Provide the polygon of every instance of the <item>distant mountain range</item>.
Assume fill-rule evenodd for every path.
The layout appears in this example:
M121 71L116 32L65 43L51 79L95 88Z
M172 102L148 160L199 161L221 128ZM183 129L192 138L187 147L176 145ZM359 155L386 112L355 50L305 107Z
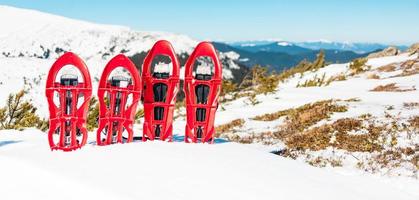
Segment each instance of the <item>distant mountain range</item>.
M356 53L362 54L374 51L388 47L389 45L377 43L358 43L342 42L338 42L323 40L312 41L300 42L295 42L267 40L262 40L258 41L248 41L228 42L226 43L234 47L254 52L259 51L269 51L282 52L292 54L294 54L296 50L299 53L308 49L311 50L317 50L321 49L332 50L348 51L352 51ZM407 46L401 45L397 45L396 47L401 50L407 49Z
M296 65L301 61L305 59L311 61L315 60L317 55L321 49L325 52L325 58L327 62L336 63L343 63L348 62L356 58L363 57L374 51L371 51L363 53L359 53L354 51L348 50L322 48L313 49L305 47L302 47L293 43L281 41L277 42L267 42L259 41L256 43L227 43L213 42L218 51L225 53L234 52L239 55L238 63L250 67L257 64L267 66L271 69L281 71L285 69ZM376 52L381 49L375 49Z

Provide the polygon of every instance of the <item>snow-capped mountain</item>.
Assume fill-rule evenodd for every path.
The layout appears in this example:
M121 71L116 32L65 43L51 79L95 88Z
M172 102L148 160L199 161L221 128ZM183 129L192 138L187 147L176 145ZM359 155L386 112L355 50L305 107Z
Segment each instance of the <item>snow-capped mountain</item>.
M305 48L298 46L293 43L285 41L276 41L269 43L265 44L243 45L233 45L234 47L248 51L253 52L279 52L294 55L302 53L307 53L313 50L306 48Z
M127 27L97 24L68 18L37 11L6 6L0 6L0 52L0 66L4 69L0 71L0 102L4 102L9 94L25 88L29 93L28 97L32 99L43 115L46 113L46 108L43 104L46 74L56 59L66 51L71 51L79 55L86 63L92 77L93 85L96 86L105 65L116 54L122 53L130 57L139 69L147 52L156 41L163 39L171 42L182 66L199 41L183 35L161 32L152 32L136 31ZM235 52L219 52L220 58L223 64L223 78L228 79L234 79L244 73L243 66L237 64L239 57ZM183 74L183 66L180 73Z
M275 51L275 48L271 49L266 49L265 46L270 45L272 46L276 44L278 46L294 46L299 47L304 49L315 50L325 49L326 50L352 51L356 53L362 54L378 50L387 48L389 45L377 43L345 42L339 42L326 40L322 39L323 40L315 40L299 42L295 42L280 40L268 40L248 41L226 42L235 47L240 48L244 48L251 51ZM398 45L397 47L402 50L404 50L408 47L403 45ZM284 49L280 52L286 52Z
M0 31L0 47L2 56L7 57L23 57L56 58L60 55L62 51L73 51L83 57L88 58L100 56L107 54L124 53L129 56L139 52L148 51L155 42L160 39L170 40L178 54L191 52L198 41L192 39L187 36L168 33L156 32L147 32L135 31L127 27L97 24L76 20L32 10L22 9L5 6L0 6L0 25L2 28Z
M349 42L337 42L325 40L316 40L318 41L314 41L296 42L295 44L302 47L310 49L332 49L346 51L353 51L359 53L366 53L371 52L389 47L390 45L383 44L377 43L363 43L357 42L353 43ZM401 45L396 46L402 50L404 50L408 47Z
M48 59L55 59L61 55L64 51L72 51L87 60L94 59L99 59L108 60L113 56L119 53L123 53L128 56L132 56L142 53L146 53L156 41L163 39L170 41L178 55L183 55L182 58L191 53L199 41L193 39L185 35L160 32L152 32L136 31L126 27L120 26L96 24L84 21L76 20L32 10L23 9L6 6L0 6L0 40L0 57L14 58L18 57ZM224 68L225 74L225 78L233 78L230 67L236 69L241 67L236 66L228 56L221 53L221 56L225 62Z
M250 68L256 65L268 66L269 68L277 71L281 71L294 66L303 60L313 61L316 57L320 50L314 50L300 47L288 42L272 42L267 44L251 46L246 45L242 46L233 46L225 43L213 42L216 48L221 52L236 52L239 56L238 63L242 64ZM348 62L356 58L367 56L369 54L359 54L352 51L329 50L323 50L326 56L325 58L327 62L334 63L343 63Z

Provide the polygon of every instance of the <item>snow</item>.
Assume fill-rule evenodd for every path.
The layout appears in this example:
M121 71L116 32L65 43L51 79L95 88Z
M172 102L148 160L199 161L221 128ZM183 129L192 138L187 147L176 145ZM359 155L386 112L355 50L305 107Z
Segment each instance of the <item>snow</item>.
M0 168L2 199L56 199L58 195L60 199L89 198L112 199L220 199L337 199L347 200L358 199L418 199L419 182L410 179L394 178L383 178L371 175L361 175L348 172L344 173L327 169L316 168L243 145L229 142L223 142L212 145L200 144L188 144L181 142L139 142L101 147L90 144L79 150L69 153L49 150L46 135L40 131L29 129L23 132L11 131L0 131Z
M60 54L55 52L57 48L73 51L79 55L88 58L96 56L101 56L106 53L113 54L123 51L129 56L139 52L147 52L157 40L165 39L171 42L177 53L190 53L198 42L184 35L179 35L161 32L150 32L134 31L127 27L120 26L96 24L79 20L75 20L63 17L32 10L23 9L5 6L0 6L0 27L7 27L0 30L0 47L1 51L10 57L29 56L42 57L48 49L52 57L57 58Z
M179 109L174 125L175 142L140 142L102 147L94 145L95 132L89 135L89 143L81 149L71 153L51 152L48 146L46 134L34 129L27 129L23 131L0 130L0 194L3 199L58 199L98 199L237 199L381 199L419 199L419 180L412 177L409 167L403 166L393 173L402 175L390 176L363 172L353 167L355 160L352 156L366 157L369 153L355 153L350 155L344 151L327 149L309 154L330 157L336 154L345 158L341 168L314 168L301 161L301 157L296 161L269 153L273 150L281 149L286 145L282 141L270 146L259 144L244 145L217 139L216 145L182 143L185 124L184 109ZM186 36L160 32L139 32L126 27L94 24L29 10L0 6L0 19L12 18L17 20L0 20L0 26L9 28L0 30L0 64L5 70L0 70L0 102L2 106L9 94L25 87L28 91L28 97L38 109L39 116L48 117L44 91L46 73L60 53L53 52L58 47L76 51L86 62L92 77L94 95L103 68L112 56L125 49L127 55L149 50L157 39L166 39L172 42L176 51L190 53L198 42ZM347 76L347 80L331 82L328 86L297 88L297 84L324 75L326 79L339 75L349 75L349 63L329 65L321 69L293 77L280 84L273 94L257 95L258 104L252 105L246 97L221 104L215 122L216 126L238 119L244 119L244 126L234 128L235 134L242 136L276 130L284 122L284 118L266 122L253 120L255 116L296 107L321 100L358 98L357 102L336 101L349 107L347 112L333 114L330 118L315 125L329 123L342 118L370 114L383 122L387 113L396 116L401 123L418 114L418 109L404 109L404 102L418 102L419 90L403 92L370 92L373 87L393 83L404 89L419 88L419 74L402 77L393 77L402 71L378 72L377 68L386 65L415 59L418 55L401 54L396 56L369 59L367 63L372 68L369 72L353 76ZM242 57L235 52L220 53L220 58L230 66L223 69L223 78L228 79L233 78L231 69L240 69L234 62ZM399 147L419 144L419 135L408 137L401 133L397 143ZM142 123L133 125L135 135L142 134ZM367 79L367 73L377 73L382 79ZM50 57L41 58L46 49L52 50ZM158 63L157 71L167 68L167 64ZM184 77L184 66L180 74ZM350 134L362 134L362 132L354 132Z
M396 56L392 56L377 58L368 59L368 61L366 64L372 67L372 69L375 69L382 66L393 63L402 62L409 60L413 60L413 59L417 58L417 54L409 55L409 53L404 53Z
M293 45L289 43L284 41L280 41L282 42L278 42L277 45L280 46L289 46Z
M233 60L235 60L239 59L240 55L237 53L233 51L227 51L229 52L224 52L223 54L224 56L229 58Z

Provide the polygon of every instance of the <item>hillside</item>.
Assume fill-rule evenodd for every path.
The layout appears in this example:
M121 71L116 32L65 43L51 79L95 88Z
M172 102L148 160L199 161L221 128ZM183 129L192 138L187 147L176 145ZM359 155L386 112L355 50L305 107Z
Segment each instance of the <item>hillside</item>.
M418 178L419 162L419 104L418 100L419 68L418 54L404 53L397 56L382 57L370 59L364 64L334 64L315 70L298 73L283 80L274 92L266 95L260 94L254 97L240 97L240 92L233 94L237 99L223 104L216 120L217 124L223 124L219 128L220 136L236 142L256 145L282 156L292 158L319 167L335 167L347 169L358 169L387 176L401 176ZM243 106L248 111L242 112Z

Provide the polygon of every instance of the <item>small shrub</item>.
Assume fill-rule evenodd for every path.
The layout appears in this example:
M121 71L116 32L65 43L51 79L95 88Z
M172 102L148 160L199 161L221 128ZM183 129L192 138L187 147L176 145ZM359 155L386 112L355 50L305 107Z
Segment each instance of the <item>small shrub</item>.
M253 106L260 103L261 102L257 100L256 95L255 93L251 93L248 97L248 103L249 101L250 105L254 105Z
M367 63L368 59L364 58L359 58L354 60L350 63L349 68L351 70L351 74L354 75L361 73L367 70L367 67L364 65Z
M222 88L220 96L220 102L224 102L228 100L234 100L235 98L233 94L233 93L237 91L237 84L236 84L229 80L223 80L222 83ZM232 95L232 99L226 99L226 95L230 95L228 94Z
M411 110L417 108L415 109L419 109L419 102L405 102L404 104L403 102L403 107L408 109Z
M136 112L135 117L135 121L136 123L140 123L140 119L144 117L144 110L142 109L140 109Z
M98 100L94 97L92 97L89 103L89 106L87 118L87 127L88 131L92 131L96 128L98 127L99 109L99 104Z
M316 60L312 62L312 63L306 60L302 60L300 63L293 67L284 71L278 75L279 80L282 81L283 81L297 74L298 74L302 75L304 72L311 71L317 71L317 70L326 66L325 59L325 54L323 50L321 50L317 55Z
M346 80L346 76L343 74L338 74L340 75L333 76L331 77L327 80L325 85L329 85L331 82L338 81L342 81Z
M380 76L374 73L370 73L372 74L368 74L367 79L380 79Z
M14 129L21 130L28 127L35 127L41 130L45 131L48 127L48 123L45 119L41 119L36 113L37 108L34 107L32 103L23 99L25 93L24 89L15 94L10 94L7 100L6 104L7 105L0 109L0 129Z
M415 117L411 117L408 121L412 127L413 127L418 130L419 130L419 116L413 116Z
M313 79L306 80L303 84L299 84L298 82L297 87L319 87L325 85L327 85L327 82L325 82L325 74L323 74L321 78L318 78L316 74L313 78Z

